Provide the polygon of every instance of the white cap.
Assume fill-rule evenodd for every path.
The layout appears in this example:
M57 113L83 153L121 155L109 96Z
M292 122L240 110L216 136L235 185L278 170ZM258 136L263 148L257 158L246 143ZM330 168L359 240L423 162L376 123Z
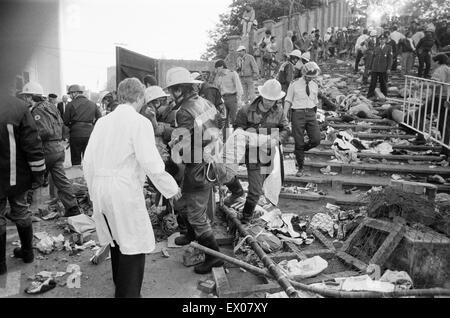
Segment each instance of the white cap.
M321 71L319 66L314 62L308 62L303 66L302 71L303 76L312 77L317 77L320 73Z
M241 47L240 45L236 51L237 51L237 52L245 50L247 50L245 46L241 45Z
M302 54L301 57L303 59L304 59L309 62L311 58L310 56L310 52L306 52Z
M266 81L263 86L258 86L258 90L261 96L269 100L275 100L273 101L279 100L285 97L286 93L282 91L282 89L281 85L279 81L275 79L271 79L267 81Z
M192 79L190 72L186 69L182 67L176 67L169 69L166 74L166 87L170 87L175 85L184 84L200 84L203 82L196 80Z
M24 85L22 92L19 94L41 95L45 95L44 94L42 86L39 83L35 82L28 82L28 83Z
M161 87L157 86L152 86L145 89L144 95L145 103L148 103L159 98L171 96L167 94L166 94Z

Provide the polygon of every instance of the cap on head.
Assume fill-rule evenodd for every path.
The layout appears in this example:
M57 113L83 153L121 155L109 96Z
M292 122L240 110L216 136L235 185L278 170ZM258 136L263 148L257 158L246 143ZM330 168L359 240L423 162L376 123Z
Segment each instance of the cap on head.
M242 45L238 47L236 51L238 52L245 51L247 50L245 46Z
M77 92L82 93L84 92L84 88L80 85L76 84L69 86L68 90L68 94L72 93L76 93Z

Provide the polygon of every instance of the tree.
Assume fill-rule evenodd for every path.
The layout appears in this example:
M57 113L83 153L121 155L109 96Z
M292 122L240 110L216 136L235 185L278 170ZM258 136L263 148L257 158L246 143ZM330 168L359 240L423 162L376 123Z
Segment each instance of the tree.
M227 37L233 35L241 35L241 18L247 4L251 5L255 10L256 19L260 25L267 20L276 20L282 16L291 15L297 12L300 12L308 8L319 5L319 1L315 0L234 0L230 7L230 12L220 15L220 21L216 26L214 30L209 31L209 36L211 40L207 47L207 51L200 57L205 60L209 60L217 58L224 58L228 52Z

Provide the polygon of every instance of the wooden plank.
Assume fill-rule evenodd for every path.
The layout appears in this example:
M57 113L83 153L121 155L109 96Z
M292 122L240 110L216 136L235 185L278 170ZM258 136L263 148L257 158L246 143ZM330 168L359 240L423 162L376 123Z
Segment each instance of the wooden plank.
M396 230L392 231L372 258L370 262L372 264L376 264L380 266L383 266L390 256L394 251L402 239L406 230L405 226L399 224Z
M389 222L377 219L369 218L367 218L366 222L366 226L379 230L379 231L390 232L390 233L395 231L396 232L400 231L402 227L402 225Z
M318 230L316 229L312 229L312 232L317 239L330 250L333 251L335 251L336 250L332 242L326 237Z
M355 267L359 270L365 272L368 265L354 257L344 252L340 251L336 253L337 258L338 257L346 263Z
M309 250L303 251L304 255L308 256L309 257L318 255L324 258L330 257L334 257L334 256L336 252L335 250L325 249L311 249L313 250Z
M224 293L230 291L230 285L224 269L223 267L213 267L212 270L213 277L216 284L216 290L218 297L223 297Z
M284 260L287 260L298 259L298 257L295 253L289 252L282 252L280 253L275 253L271 255L268 255L274 262L278 264L280 262Z
M263 293L265 292L270 293L274 293L279 292L283 290L281 286L277 284L273 283L268 283L270 284L261 284L253 286L248 288L240 289L231 289L225 292L220 296L218 297L223 298L241 298L257 293Z

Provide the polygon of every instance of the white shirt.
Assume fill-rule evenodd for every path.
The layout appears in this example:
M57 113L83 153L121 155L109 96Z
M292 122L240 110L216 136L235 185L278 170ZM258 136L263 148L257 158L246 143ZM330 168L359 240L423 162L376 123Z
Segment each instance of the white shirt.
M426 36L425 35L424 32L420 31L416 32L411 38L413 41L415 46L417 46L417 45L420 40L421 39Z
M318 105L318 86L316 82L312 81L309 82L310 95L308 96L306 93L306 82L303 77L291 83L288 89L285 101L286 100L292 104L291 109L302 109L313 108Z
M369 38L369 35L365 34L363 34L359 36L356 42L355 46L355 50L357 50L361 49L361 44Z
M146 174L164 197L169 198L174 196L178 190L177 182L165 171L164 164L156 147L154 133L151 121L139 114L131 105L119 105L115 111L98 120L90 137L83 161L83 169L94 211L93 217L96 223L97 234L101 245L112 244L114 239L120 247L122 254L131 255L149 253L155 248L155 239L149 216L146 207L143 189ZM112 233L111 238L104 216L106 216Z
M390 38L395 41L396 44L398 44L399 40L405 38L405 36L401 33L397 31L395 31L391 33Z

